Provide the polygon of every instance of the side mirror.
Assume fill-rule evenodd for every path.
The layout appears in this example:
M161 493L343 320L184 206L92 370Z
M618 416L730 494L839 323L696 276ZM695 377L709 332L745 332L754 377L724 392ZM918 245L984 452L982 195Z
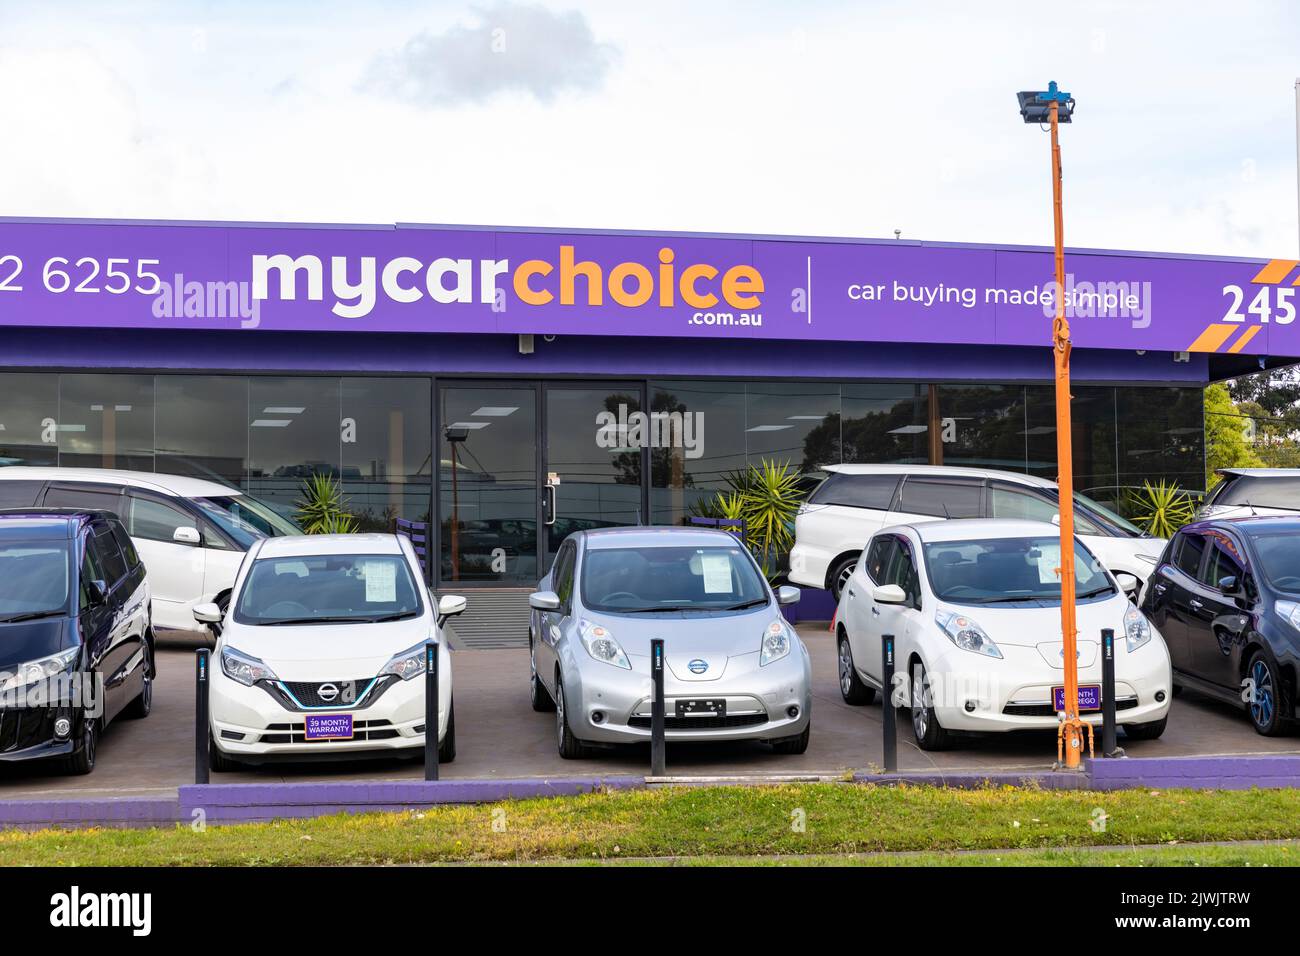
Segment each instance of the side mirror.
M96 579L89 582L89 591L91 603L96 606L104 604L108 599L109 589L107 584L104 580Z
M879 604L892 605L903 605L906 601L906 594L900 586L895 584L875 586L872 592L873 601Z
M1059 512L1053 514L1051 520L1052 524L1059 527L1060 523L1060 516Z
M778 604L782 606L791 605L798 602L801 598L801 589L791 586L785 585L778 588L776 595Z
M464 596L447 594L441 597L438 602L437 613L437 623L440 629L450 617L458 615L464 612L467 606L467 600Z
M1239 591L1239 580L1236 575L1222 577L1218 582L1217 586L1220 593L1226 596L1233 596Z
M218 624L223 620L223 615L219 606L215 603L203 603L195 606L192 611L193 616L199 623Z
M189 545L199 545L201 542L201 537L197 528L188 526L183 526L175 529L172 540L177 543Z
M1122 592L1128 597L1130 601L1136 604L1141 591L1142 583L1136 576L1125 572L1117 572L1114 576Z
M552 591L538 591L529 595L529 604L531 608L543 611L556 611L560 610L562 603L558 595Z

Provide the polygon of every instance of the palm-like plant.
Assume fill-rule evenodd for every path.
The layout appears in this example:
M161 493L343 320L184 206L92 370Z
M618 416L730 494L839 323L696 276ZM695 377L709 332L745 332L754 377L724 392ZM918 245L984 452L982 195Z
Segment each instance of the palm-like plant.
M1149 533L1158 537L1167 538L1192 519L1194 512L1194 507L1191 496L1177 485L1162 479L1154 484L1148 480L1140 490L1130 492L1130 503L1136 523Z
M804 497L799 472L788 463L765 459L758 465L751 465L742 472L728 476L726 480L731 489L728 498L739 499L739 516L744 520L747 540L765 574L771 578L776 572L776 563L780 555L790 550L794 543L793 526L795 517Z
M302 496L296 503L297 507L296 519L306 534L332 534L353 533L356 529L356 519L346 508L347 503L340 483L331 476L324 474L315 474L303 483Z

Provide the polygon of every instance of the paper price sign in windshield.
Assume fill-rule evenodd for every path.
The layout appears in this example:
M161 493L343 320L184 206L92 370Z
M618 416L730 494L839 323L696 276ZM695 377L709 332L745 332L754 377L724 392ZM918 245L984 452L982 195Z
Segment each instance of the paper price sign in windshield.
M366 598L367 603L391 603L396 601L396 566L394 561L365 561L365 576Z

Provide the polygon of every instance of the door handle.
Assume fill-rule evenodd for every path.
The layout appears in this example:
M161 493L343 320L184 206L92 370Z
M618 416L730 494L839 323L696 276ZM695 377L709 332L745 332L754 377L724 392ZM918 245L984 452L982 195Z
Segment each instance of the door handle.
M850 598L854 598L856 596L854 591L850 588L848 590L848 595Z
M880 616L880 612L877 607L873 606L871 609L871 614L874 616Z
M556 520L557 503L556 486L549 483L546 485L547 495L549 500L547 517L544 523L548 527L554 525Z
M1191 608L1199 610L1205 605L1199 600L1194 598L1190 600L1189 605Z

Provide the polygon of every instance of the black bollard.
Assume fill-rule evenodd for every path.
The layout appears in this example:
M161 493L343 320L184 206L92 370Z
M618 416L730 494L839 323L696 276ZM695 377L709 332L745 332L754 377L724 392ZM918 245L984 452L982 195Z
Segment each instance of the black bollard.
M195 783L200 785L209 783L210 757L209 752L210 742L209 719L209 682L210 650L206 648L199 648L196 653L195 744Z
M438 747L439 743L439 717L438 644L432 640L425 643L426 659L425 698L425 732L424 759L425 781L435 781L439 779Z
M1117 746L1117 736L1115 685L1114 630L1109 628L1101 630L1102 642L1102 739L1101 750L1104 757L1116 757L1123 756L1123 750Z
M665 744L664 658L664 639L651 639L651 661L653 692L651 720L651 775L658 777L664 776L666 763Z
M884 766L886 773L897 772L897 740L896 711L893 699L893 687L895 666L894 653L894 634L882 635L882 672L883 744Z

